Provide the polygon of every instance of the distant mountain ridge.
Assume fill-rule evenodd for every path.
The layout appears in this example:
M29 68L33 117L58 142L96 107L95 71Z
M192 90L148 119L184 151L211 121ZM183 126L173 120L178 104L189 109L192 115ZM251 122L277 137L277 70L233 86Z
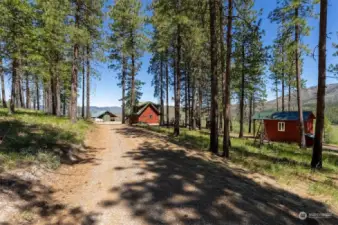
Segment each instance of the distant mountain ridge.
M313 86L305 89L302 89L302 99L304 107L309 106L315 105L317 100L317 86ZM338 104L338 83L334 83L336 84L328 84L326 90L326 95L325 100L327 104ZM295 92L291 94L291 106L292 110L297 110L297 97L296 92ZM264 104L264 108L267 109L271 109L276 108L277 101L276 99L267 102ZM282 97L279 97L278 100L279 108L281 108L282 104ZM286 95L285 98L285 106L287 109L288 103L288 95Z
M101 107L95 106L91 106L90 108L91 116L95 117L96 116L97 116L102 113L106 111L110 111L112 113L117 115L118 116L122 114L122 108L118 106L109 106Z

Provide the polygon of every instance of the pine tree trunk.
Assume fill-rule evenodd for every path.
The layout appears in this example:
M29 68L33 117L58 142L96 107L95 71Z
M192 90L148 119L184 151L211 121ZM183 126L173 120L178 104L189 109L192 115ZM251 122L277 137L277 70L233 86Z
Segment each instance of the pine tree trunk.
M164 73L163 66L163 56L161 53L160 69L160 111L161 115L160 116L160 126L163 126L164 124L164 103L163 94L164 96L163 89L163 71Z
M211 74L211 106L210 117L211 115L210 122L210 151L216 154L218 153L218 76L217 72L218 68L217 49L217 35L215 25L216 27L216 0L209 0L210 10L210 56L211 62L210 60Z
M256 107L255 100L255 96L254 94L256 93L253 93L252 98L252 115L254 115L256 110L255 107ZM253 135L256 136L256 120L253 120Z
M278 90L278 80L276 77L275 83L276 97L276 110L278 113L279 109L279 101L278 97L279 99Z
M53 69L53 65L52 68L50 70L50 89L50 93L47 91L48 94L46 95L48 96L47 99L49 99L49 98L49 94L51 98L51 106L49 104L49 100L48 101L48 108L51 107L51 113L48 109L48 111L53 115L56 115L57 108L56 101L56 78L55 80L56 75L55 72L57 72ZM48 90L49 90L49 85L47 85Z
M285 110L285 79L284 64L284 52L281 53L283 54L282 58L282 62L283 66L282 69L283 67L282 72L282 112L286 111ZM283 51L283 49L281 50Z
M134 36L134 32L132 29L131 34L131 43L132 47L131 60L131 112L134 113L136 109L136 100L135 79L136 73L135 56L135 50ZM131 124L132 121L133 120L129 120Z
M24 100L23 93L23 89L21 81L23 80L21 80L22 76L22 73L18 78L20 79L17 79L18 84L19 98L19 106L20 108L24 108Z
M180 84L181 76L181 70L180 66L181 60L181 26L179 23L177 26L177 30L176 57L176 80L175 84L176 88L175 95L175 115L174 132L174 136L179 136L180 132L180 104L181 86L181 82ZM177 3L178 11L180 11L181 5L181 0L178 0Z
M2 104L4 108L7 108L6 96L5 89L4 72L2 65L2 58L0 58L0 76L1 88L2 100Z
M326 81L326 53L327 19L327 8L328 0L320 0L320 21L319 44L319 52L318 75L318 84L317 99L317 103L315 135L311 165L312 168L322 168L322 151L323 139L325 112L325 103Z
M249 113L248 120L249 124L248 129L248 131L251 135L252 127L252 118L253 114L252 116L253 110L253 95L252 92L249 100Z
M233 9L232 4L232 0L228 0L228 17L227 32L227 36L226 40L227 44L226 65L226 71L224 80L225 82L225 89L224 93L225 103L224 117L223 148L223 156L227 158L229 158L229 152L231 143L230 138L229 128L230 122L230 110L231 105L230 98L231 70L231 59L232 37L232 13Z
M29 109L30 109L31 105L30 107L30 101L31 101L30 97L30 93L29 80L29 76L27 72L26 77L26 108Z
M301 83L300 64L299 60L300 56L299 49L299 39L300 33L299 28L299 24L297 23L295 27L295 42L296 52L295 57L296 71L297 91L297 96L298 110L299 118L300 146L302 148L306 148L305 137L304 122L303 117L302 100ZM295 11L295 17L298 18L298 8L296 8Z
M185 122L184 126L186 127L188 126L188 122L189 118L188 117L189 113L188 100L188 75L187 68L185 68L185 79L184 77L185 81L184 84L185 92L184 90L185 106Z
M222 95L222 105L221 107L222 113L219 113L220 117L219 121L220 125L220 129L221 131L223 127L223 123L224 119L223 120L225 108L224 106L225 104L224 94L225 80L224 81L225 73L225 54L224 35L224 9L222 1L219 1L219 35L220 51L221 72L222 84L222 89L221 91Z
M37 110L40 110L40 96L39 85L39 81L38 76L35 76L35 85L36 91L35 89L36 93L36 104Z
M125 109L125 96L126 84L127 68L127 61L125 56L123 54L122 59L122 124L125 124L125 116L126 118Z
M73 58L72 67L71 86L70 106L70 119L72 123L76 123L77 121L77 97L78 77L78 61L79 55L78 57L79 51L79 44L75 43L73 47ZM75 22L75 25L78 29L80 21L80 7L79 2L76 2Z
M243 138L243 134L244 130L243 128L244 122L244 101L245 77L245 54L244 43L242 43L242 62L241 84L240 104L240 125L239 138Z
M53 113L54 108L53 110L54 107L53 102L54 104L53 99L52 85L47 85L47 98L48 112L49 114L53 114L54 112Z
M12 79L11 96L10 103L9 114L11 114L15 112L16 93L17 75L18 62L16 57L14 57L12 63Z
M202 128L202 108L203 96L201 84L201 80L199 81L198 96L199 105L198 108L198 125L200 131Z
M59 74L57 74L55 78L56 92L56 114L57 116L61 116L61 97L60 82Z
M166 62L166 114L167 126L168 128L170 123L169 114L169 70L168 59ZM166 57L168 57L168 53L167 51Z
M90 107L90 68L91 70L90 65L90 49L89 45L87 45L86 50L86 83L87 83L86 88L86 102L87 100L86 109L86 118L89 119L91 118ZM124 118L123 119L124 121Z
M86 78L85 73L85 51L83 48L83 56L82 65L83 63L82 68L83 66L82 71L82 100L81 117L84 118L85 118L85 82Z
M288 110L290 113L291 109L291 93L292 95L291 90L291 75L289 72L289 76L288 74L289 78L288 89Z
M196 129L196 117L195 119L196 115L195 113L196 103L196 79L194 75L192 78L193 79L192 82L192 88L191 105L191 123L190 121L191 125L191 129L194 130Z

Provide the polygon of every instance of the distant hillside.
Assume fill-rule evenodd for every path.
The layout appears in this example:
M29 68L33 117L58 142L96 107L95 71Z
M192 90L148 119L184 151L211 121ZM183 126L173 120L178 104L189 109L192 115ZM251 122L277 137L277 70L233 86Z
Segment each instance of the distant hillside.
M316 86L308 88L302 90L303 103L304 107L309 106L316 104L317 96L317 88ZM338 106L338 84L329 84L328 86L327 84L326 95L326 103L329 105L333 104L337 104ZM296 92L293 92L291 96L291 106L295 111L297 108L297 99ZM276 99L266 102L264 108L267 109L276 108ZM282 102L282 98L280 96L278 99L279 106L281 107ZM286 106L287 108L288 100L288 96L286 96L285 99Z
M325 99L326 101L326 115L329 120L333 123L338 124L338 84L329 84L328 86L327 84L326 95ZM311 88L304 89L302 90L303 104L304 110L311 110L315 112L316 108L317 94L317 87L309 87ZM264 104L264 110L272 109L276 109L276 105L277 101L276 100L272 100L267 102ZM291 110L297 110L297 99L296 92L291 95ZM285 96L285 105L287 111L288 103L288 96ZM279 107L281 110L282 99L281 97L278 98Z

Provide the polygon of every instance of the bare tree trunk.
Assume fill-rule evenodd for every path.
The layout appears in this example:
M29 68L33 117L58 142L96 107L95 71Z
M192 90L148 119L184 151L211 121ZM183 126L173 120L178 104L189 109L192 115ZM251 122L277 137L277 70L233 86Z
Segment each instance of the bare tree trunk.
M284 55L285 55L284 51L284 47L282 44L281 54L282 52L282 112L286 111L285 110L285 75L284 60Z
M85 49L83 49L83 53L82 68L82 100L81 117L84 118L85 118L85 82L86 78L85 73Z
M126 117L125 110L125 96L126 84L127 68L127 61L125 56L123 54L122 59L122 124L125 124L125 115Z
M131 62L131 112L134 113L136 109L136 94L135 85L136 67L135 63L134 40L134 31L131 31L131 36L132 40L131 41L132 45ZM131 123L131 120L130 121Z
M184 86L185 92L184 90L185 106L185 122L184 126L186 127L188 126L189 116L189 105L188 94L189 90L188 92L189 87L188 74L187 65L185 68L184 74L185 72L185 79L184 77L185 83L184 81Z
M192 82L192 95L191 102L192 100L191 105L191 129L194 130L196 129L196 116L195 112L196 106L196 79L194 75L192 78L193 79Z
M176 54L176 83L175 102L175 117L174 132L174 136L179 136L180 132L180 108L181 82L180 84L181 76L181 70L180 66L181 58L181 26L179 23L177 26L177 33ZM180 11L181 5L181 0L177 0L177 10Z
M288 78L289 76L288 91L288 110L290 113L291 109L291 93L292 95L291 90L291 75L289 72Z
M198 109L198 125L200 131L202 128L202 108L203 96L201 84L201 80L199 80L198 95L198 99L199 103L197 104L199 104Z
M50 70L50 93L49 90L49 85L47 85L48 91L47 90L48 96L48 108L52 107L51 108L51 112L50 110L47 111L53 115L56 115L57 108L56 97L56 78L55 80L56 74L55 68L53 65L52 68ZM49 98L51 98L51 104L49 104Z
M86 118L89 119L91 118L90 107L90 74L90 55L91 53L89 45L87 45L86 50L86 69L86 84L87 82L86 91L86 98L87 102L86 107ZM124 121L124 118L123 119Z
M24 103L22 83L21 82L22 75L21 73L19 77L18 78L20 79L17 79L18 84L19 100L19 106L20 108L24 108Z
M222 111L222 113L219 113L220 117L219 121L220 127L219 129L222 130L223 126L223 122L224 120L223 118L225 109L224 105L225 101L224 96L224 88L225 84L224 80L225 74L225 54L224 35L224 10L223 3L221 2L219 2L219 34L220 54L221 70L220 72L222 80L222 86L221 84L222 90L221 89L222 97L222 103L223 103L221 107Z
M36 104L37 110L40 110L40 96L39 85L39 81L38 76L35 76L35 80L36 96Z
M211 72L211 109L210 114L211 118L210 123L210 151L217 154L218 152L218 76L217 72L218 68L217 49L217 34L215 26L216 26L216 0L209 0L210 10L210 56L211 62L210 60Z
M12 79L11 96L10 103L9 114L11 114L15 112L15 106L16 96L17 72L18 62L16 57L14 57L12 63Z
M245 47L243 42L242 44L242 62L241 84L240 104L240 125L239 138L243 138L243 134L244 130L243 128L244 122L244 104L245 80L245 73L244 69L245 65Z
M278 87L278 78L276 78L275 83L276 98L276 110L278 113L279 109L279 102Z
M248 120L249 124L248 131L250 134L252 130L252 124L253 108L253 95L252 92L249 100L249 122Z
M169 117L169 67L168 63L169 63L167 59L166 62L166 113L167 127L169 127L169 122L170 124ZM168 58L168 53L167 51L166 57Z
M301 83L300 64L299 60L300 56L299 47L299 39L300 33L299 28L299 24L297 23L295 27L295 41L296 47L295 62L296 66L297 94L298 111L299 117L300 146L302 148L306 148L305 136L304 123L303 117L302 100L302 95L301 88L302 90ZM296 8L295 11L295 17L298 18L298 8Z
M318 75L318 84L317 99L317 103L315 135L311 165L312 168L322 168L322 153L323 137L325 113L325 103L326 81L326 48L327 26L327 8L328 0L320 0L320 22L319 45L319 52Z
M231 60L232 38L232 10L233 12L232 4L232 0L228 0L228 15L227 34L227 38L226 40L227 44L226 65L226 71L224 80L225 84L225 89L224 93L225 103L224 117L223 148L223 156L227 158L229 158L229 152L231 143L230 139L230 135L229 131L231 103L230 100L231 68Z
M78 61L79 55L78 57L79 51L79 44L75 43L73 47L73 55L71 83L71 87L70 106L70 119L72 123L76 123L77 121L77 98L78 78ZM75 27L79 27L80 7L80 3L76 1L75 23Z
M46 87L47 93L46 91L47 95L47 110L48 114L52 114L54 113L53 110L54 110L53 107L54 109L53 102L53 96L52 85L48 85L48 83Z
M61 98L60 94L61 96L60 89L60 83L59 74L56 74L55 81L56 91L55 89L56 93L56 100L55 98L56 104L56 114L57 116L61 116Z
M2 100L2 104L4 108L7 108L6 96L5 89L4 72L2 65L2 58L0 58L0 76L1 86Z
M161 52L160 70L160 114L161 112L160 119L160 125L163 126L164 124L164 103L163 94L164 96L163 89L163 56Z
M254 96L255 93L253 93L252 98L252 115L254 115L256 110L255 98L255 94ZM256 120L253 120L253 135L256 136Z
M30 93L29 80L29 75L27 72L26 77L26 108L29 109L30 109L31 105L30 107L30 101L31 101L30 97Z

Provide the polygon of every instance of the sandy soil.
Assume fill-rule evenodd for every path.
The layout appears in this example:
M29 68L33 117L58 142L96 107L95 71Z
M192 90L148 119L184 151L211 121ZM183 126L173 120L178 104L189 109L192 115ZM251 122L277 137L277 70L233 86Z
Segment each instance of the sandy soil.
M65 225L82 224L86 225L99 224L105 225L164 224L338 224L338 220L335 214L328 214L331 210L328 206L305 195L299 189L290 187L282 188L271 178L247 171L225 162L219 158L209 154L185 149L169 142L165 136L156 134L139 128L134 128L121 125L99 125L89 133L86 141L87 151L83 153L77 163L69 165L63 165L56 171L45 171L38 175L41 179L25 179L18 175L9 175L1 177L4 183L0 192L0 225L19 224L54 224ZM309 213L327 213L320 215L330 217L318 219L318 215L310 215L317 218L298 219L301 211ZM7 201L7 205L1 204Z

